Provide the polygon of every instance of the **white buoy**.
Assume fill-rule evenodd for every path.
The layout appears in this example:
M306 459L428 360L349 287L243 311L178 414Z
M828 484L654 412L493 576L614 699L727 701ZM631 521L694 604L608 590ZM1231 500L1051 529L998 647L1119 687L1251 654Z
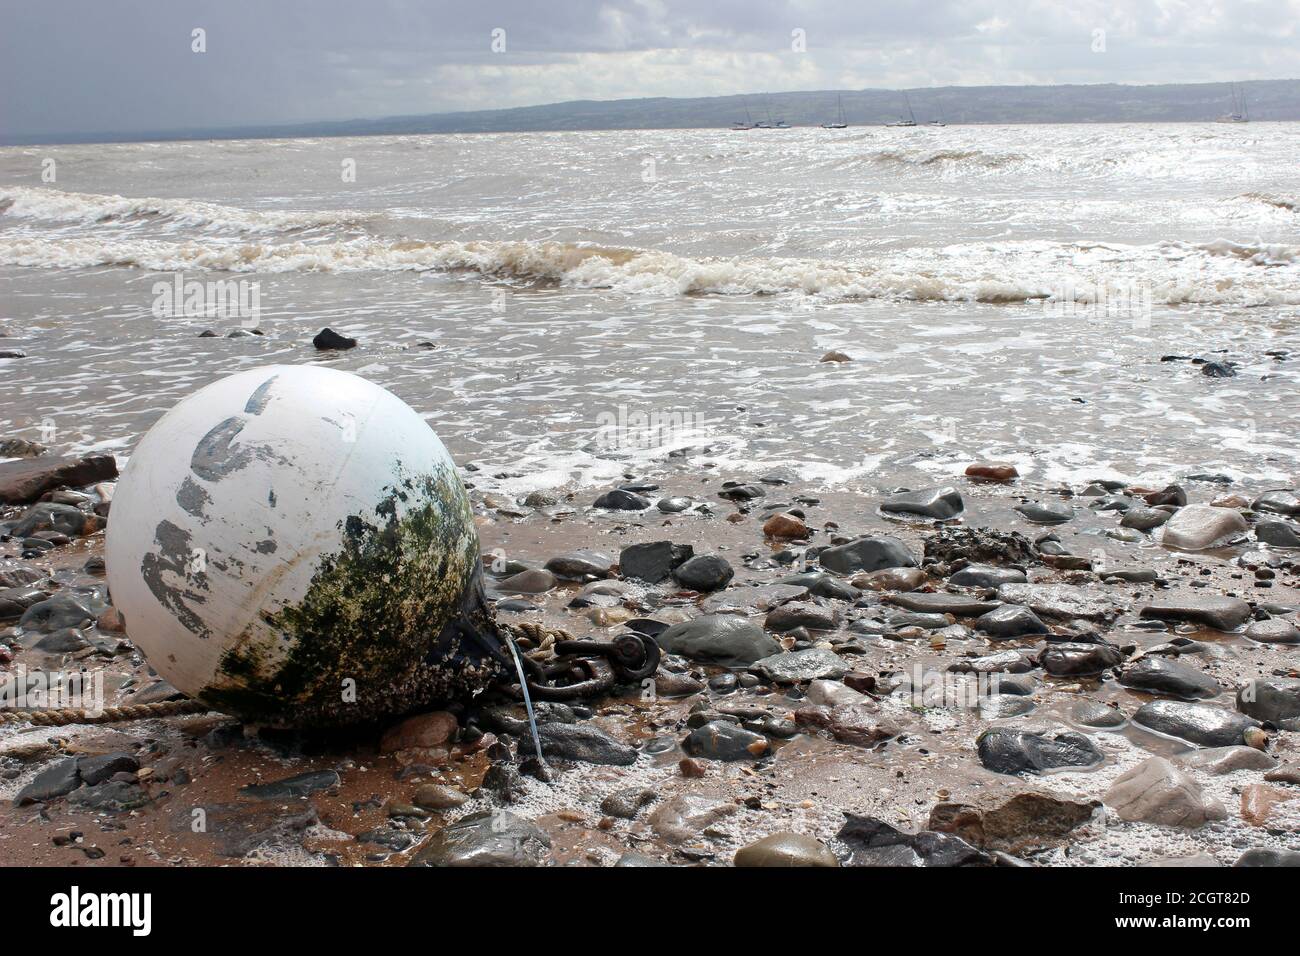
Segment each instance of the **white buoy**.
M136 447L114 493L105 555L110 593L130 636L157 672L185 693L248 721L276 725L342 724L366 720L471 693L485 686L504 660L497 630L484 606L478 541L469 502L446 449L424 420L398 397L357 375L318 366L272 366L230 375L189 396L159 420Z

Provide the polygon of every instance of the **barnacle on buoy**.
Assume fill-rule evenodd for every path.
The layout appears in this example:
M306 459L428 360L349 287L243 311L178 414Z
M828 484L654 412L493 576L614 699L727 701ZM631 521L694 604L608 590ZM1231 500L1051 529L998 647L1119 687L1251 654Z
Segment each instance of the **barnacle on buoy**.
M485 605L477 536L468 499L444 445L419 415L394 395L356 375L317 366L274 366L231 375L189 396L159 420L136 447L115 492L105 551L110 592L132 639L159 673L181 691L247 721L275 725L335 725L360 722L471 694L488 684L507 662L501 633Z

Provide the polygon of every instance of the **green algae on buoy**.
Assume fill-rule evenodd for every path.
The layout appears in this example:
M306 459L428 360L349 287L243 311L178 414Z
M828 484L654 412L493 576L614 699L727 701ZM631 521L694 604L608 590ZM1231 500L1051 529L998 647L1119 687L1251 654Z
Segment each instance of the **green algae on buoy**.
M107 533L106 556L109 591L131 638L159 674L184 693L248 722L279 726L333 726L366 721L470 695L486 686L506 662L502 635L485 604L478 539L467 495L448 453L424 419L392 393L356 375L318 366L271 366L230 375L192 394L163 416L141 440L117 484Z

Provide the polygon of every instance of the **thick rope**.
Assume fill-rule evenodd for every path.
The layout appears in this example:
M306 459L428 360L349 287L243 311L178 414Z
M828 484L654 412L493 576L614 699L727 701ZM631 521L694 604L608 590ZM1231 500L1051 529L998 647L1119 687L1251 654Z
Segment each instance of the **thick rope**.
M14 710L0 708L0 724L26 724L34 726L59 726L73 724L103 724L182 715L190 715L211 712L211 707L198 700L184 700L106 708L96 711L79 708L32 710ZM539 648L545 648L558 641L573 640L573 635L563 629L546 627L538 622L519 622L503 626L514 638L525 637Z
M500 625L516 639L523 637L528 639L539 648L547 647L551 644L559 641L574 640L574 636L562 628L550 628L538 622L524 621Z
M187 700L169 701L109 708L93 711L82 708L72 708L41 710L0 710L0 724L14 724L23 723L38 726L57 726L82 723L93 724L122 722L152 718L205 713L212 711L210 706L199 701Z

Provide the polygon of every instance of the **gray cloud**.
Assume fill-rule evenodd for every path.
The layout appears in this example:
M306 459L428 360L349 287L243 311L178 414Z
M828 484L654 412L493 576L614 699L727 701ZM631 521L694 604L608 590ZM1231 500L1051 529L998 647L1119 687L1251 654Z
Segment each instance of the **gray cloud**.
M1179 82L1300 77L1300 0L1017 0L897 0L889 3L806 0L607 0L432 2L413 0L118 0L0 1L0 128L7 136L172 129L396 115L638 96L691 96L802 89L1034 83ZM191 29L207 32L207 53L191 53ZM491 52L491 32L505 29L506 52ZM805 30L807 52L792 51L792 30ZM1105 30L1105 52L1094 52L1094 30Z

